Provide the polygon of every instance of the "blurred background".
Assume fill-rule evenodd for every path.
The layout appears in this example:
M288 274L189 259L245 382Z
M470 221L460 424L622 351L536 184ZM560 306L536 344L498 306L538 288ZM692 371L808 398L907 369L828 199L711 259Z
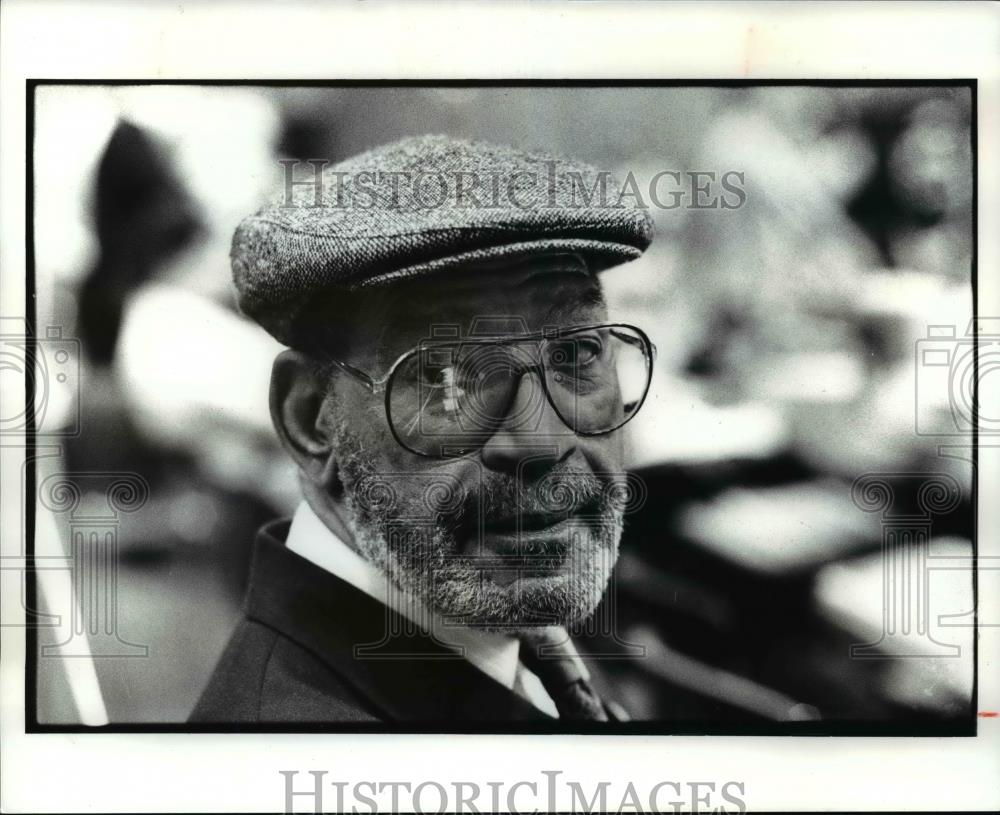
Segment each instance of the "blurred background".
M604 274L613 316L644 327L659 349L651 396L627 432L647 500L629 516L614 586L580 650L603 657L616 694L638 719L729 725L819 718L833 722L968 722L973 675L971 543L973 532L968 394L957 393L972 314L972 171L969 89L949 87L428 88L81 87L37 88L34 157L38 327L61 326L42 351L67 353L72 376L46 386L43 431L57 434L61 447L40 448L40 479L62 473L80 493L74 509L40 515L37 546L54 557L67 550L90 506L107 508L107 473L136 474L142 499L112 515L118 564L111 658L39 659L38 718L41 723L184 722L237 620L253 533L265 521L291 513L299 498L294 472L275 441L267 411L267 382L277 343L237 314L230 288L229 243L235 224L282 184L281 158L337 160L408 134L442 133L564 154L642 181L661 171L741 172L747 201L739 209L651 209L658 235L644 258ZM927 573L924 629L888 643L882 635L885 515L852 501L854 480L870 472L896 474L890 520L909 517L921 531L907 547L945 567ZM42 598L62 622L41 630L41 645L64 643L71 613L50 574L42 580ZM958 500L925 514L916 475L935 473L958 485ZM926 344L949 356L931 366Z

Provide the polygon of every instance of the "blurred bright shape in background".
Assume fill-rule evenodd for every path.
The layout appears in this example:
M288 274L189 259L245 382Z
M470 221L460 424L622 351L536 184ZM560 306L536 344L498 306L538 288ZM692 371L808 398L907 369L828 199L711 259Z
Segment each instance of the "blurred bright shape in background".
M849 486L833 481L764 488L732 488L709 503L695 504L684 511L681 524L683 534L709 550L754 571L769 574L782 574L801 569L810 569L843 556L872 536L878 525L852 503Z
M280 180L280 168L273 156L280 123L279 113L273 103L258 90L188 86L42 87L38 89L35 153L44 160L36 161L36 209L47 217L36 219L36 261L40 284L50 279L73 280L83 274L92 263L97 248L91 228L93 171L111 134L119 121L129 121L155 135L171 153L177 171L207 217L210 238L198 251L215 247L211 263L198 264L182 261L175 272L192 288L229 295L228 250L234 228L240 219L258 207Z
M293 463L281 450L273 429L268 402L272 362L284 347L257 326L205 297L177 286L151 284L140 288L128 302L114 366L127 406L138 430L151 442L166 449L183 450L195 458L202 473L214 483L259 496L279 514L292 510L298 499L298 484Z
M283 347L250 322L200 296L172 286L149 285L138 291L127 307L116 364L137 423L148 436L172 447L194 448L211 442L211 433L227 426L238 432L271 437L272 431L268 402L271 363Z
M856 396L864 386L865 376L861 361L857 357L842 351L813 352L765 355L761 361L758 388L762 397L780 401L831 402L847 401Z
M765 402L744 402L736 405L718 406L706 402L696 384L683 379L669 377L662 368L655 370L649 394L643 408L629 424L630 464L636 469L668 462L705 462L744 458L764 458L780 451L787 442L786 426L780 414Z

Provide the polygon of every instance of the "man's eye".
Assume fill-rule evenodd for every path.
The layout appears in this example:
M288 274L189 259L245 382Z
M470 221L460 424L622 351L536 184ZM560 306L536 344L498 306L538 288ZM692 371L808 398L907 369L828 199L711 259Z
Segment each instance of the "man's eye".
M439 366L428 364L421 366L419 380L421 385L425 387L438 388L442 388L450 386L454 381L454 368L451 366Z
M547 363L551 366L557 368L581 368L590 364L599 358L602 352L602 345L597 338L577 338L550 344L547 353Z

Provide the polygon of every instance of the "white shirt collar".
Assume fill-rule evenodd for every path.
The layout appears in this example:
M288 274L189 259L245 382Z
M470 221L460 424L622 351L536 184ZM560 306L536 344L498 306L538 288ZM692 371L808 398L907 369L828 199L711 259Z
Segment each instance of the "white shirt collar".
M535 675L519 663L520 643L515 637L499 633L482 631L463 626L446 625L439 616L431 613L418 600L394 587L390 588L386 577L378 568L349 546L328 528L304 500L294 514L286 542L287 548L321 568L333 574L391 608L426 630L432 631L438 640L459 652L474 666L501 684L524 695L539 708L553 716L557 715L554 704Z

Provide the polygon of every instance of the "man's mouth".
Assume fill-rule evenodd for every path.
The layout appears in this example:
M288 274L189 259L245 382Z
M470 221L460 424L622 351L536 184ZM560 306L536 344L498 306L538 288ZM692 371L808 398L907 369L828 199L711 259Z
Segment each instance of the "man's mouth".
M533 563L544 568L565 560L572 549L576 535L589 534L593 521L597 514L597 507L588 504L567 512L524 512L499 518L489 518L482 527L482 543L484 549L495 556Z
M486 533L504 535L522 531L528 533L549 529L561 523L569 517L568 513L540 512L524 512L501 518L488 520L484 526Z

